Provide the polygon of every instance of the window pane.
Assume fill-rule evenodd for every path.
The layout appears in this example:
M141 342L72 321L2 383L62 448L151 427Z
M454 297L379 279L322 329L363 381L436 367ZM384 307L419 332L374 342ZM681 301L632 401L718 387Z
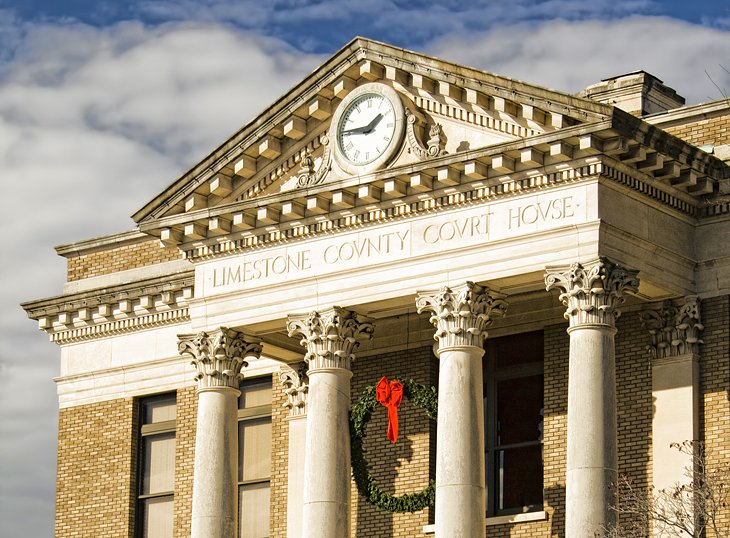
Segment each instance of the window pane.
M269 535L269 516L270 494L269 482L257 484L245 485L239 487L239 538L267 538Z
M496 486L498 498L498 509L522 511L526 509L542 509L543 484L542 446L534 446L497 451L495 464L496 476Z
M497 444L502 445L542 440L543 404L543 375L531 376L504 380L497 383Z
M491 342L493 354L496 359L498 369L534 362L543 362L543 333L540 331L495 339Z
M172 538L173 534L173 499L170 495L165 497L142 500L142 538Z
M144 408L143 417L144 424L150 424L168 421L176 419L176 399L174 394L173 396L151 400L143 404Z
M271 460L271 417L264 417L258 419L239 421L239 481L244 481L266 479L270 478Z
M143 461L142 494L145 495L174 490L175 433L169 433L147 436L142 438L144 459Z
M265 405L270 405L272 400L272 382L270 377L244 381L241 385L241 395L239 398L239 409L255 407Z

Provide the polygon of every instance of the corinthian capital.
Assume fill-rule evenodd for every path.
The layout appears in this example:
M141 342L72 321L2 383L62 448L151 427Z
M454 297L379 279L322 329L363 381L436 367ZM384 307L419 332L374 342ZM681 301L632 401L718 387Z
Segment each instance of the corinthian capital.
M358 338L371 338L374 329L372 324L358 321L357 316L354 312L338 307L334 307L325 311L293 315L288 316L287 330L290 337L298 334L302 336L300 343L308 350L304 358L309 366L309 372L322 368L340 368L350 370L354 351L359 345Z
M620 313L617 307L625 301L624 292L637 292L639 284L638 271L624 268L603 257L586 264L574 263L568 266L547 267L545 281L547 291L556 288L563 290L559 297L566 308L565 316L571 327L589 324L599 324L613 327Z
M306 415L307 409L306 409L309 384L307 373L307 364L302 362L298 366L296 370L288 366L283 368L279 373L279 380L284 388L284 392L287 396L287 401L283 406L289 410L289 417L296 417Z
M492 323L494 318L505 314L507 303L498 295L483 287L472 282L467 282L454 288L444 287L437 290L418 292L416 300L417 313L427 311L431 313L430 320L436 329L434 339L438 341L438 347L439 351L449 347L458 346L470 346L482 348L483 343L487 335L487 329Z
M197 370L195 378L198 383L198 391L206 388L227 387L238 389L242 378L241 369L247 365L245 357L250 356L259 357L261 352L261 342L246 340L245 336L237 331L222 327L214 331L183 335L178 335L178 348L181 355L190 359Z
M643 311L641 315L641 319L650 336L650 343L647 347L653 359L659 359L697 353L699 344L703 343L700 337L704 328L700 318L700 302L698 296L688 296L681 302L666 301L657 307Z

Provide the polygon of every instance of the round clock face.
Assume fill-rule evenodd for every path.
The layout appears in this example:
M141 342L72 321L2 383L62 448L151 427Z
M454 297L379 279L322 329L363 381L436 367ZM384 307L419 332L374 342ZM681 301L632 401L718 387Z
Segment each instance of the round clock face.
M404 132L404 108L395 90L380 83L368 83L359 87L345 97L336 111L333 120L336 142L335 155L339 165L347 172L357 174L373 171L384 165L400 147L400 141Z

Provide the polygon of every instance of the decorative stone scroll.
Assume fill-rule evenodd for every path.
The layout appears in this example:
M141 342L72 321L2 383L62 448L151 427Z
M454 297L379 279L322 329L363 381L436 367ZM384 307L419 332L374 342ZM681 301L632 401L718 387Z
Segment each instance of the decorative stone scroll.
M430 321L436 328L434 339L438 341L439 350L456 346L472 346L481 348L487 336L487 329L492 323L494 318L505 314L507 306L501 295L496 294L488 289L472 282L468 281L466 283L453 288L443 287L438 290L419 292L416 299L417 312L431 311Z
M356 313L340 307L334 307L324 311L307 314L289 315L287 329L290 337L300 334L302 338L299 343L307 349L304 359L308 364L310 375L313 370L324 368L338 368L350 370L355 349L359 346L358 338L371 338L374 329L372 324L358 321Z
M703 343L700 337L704 327L701 322L700 311L700 299L696 296L689 296L684 299L683 304L679 305L672 301L665 301L656 308L647 310L641 313L641 319L650 336L650 343L647 348L653 358L658 359L698 353L699 345Z
M327 174L331 168L331 156L332 148L329 143L329 139L324 133L321 137L321 142L324 147L321 162L319 168L315 170L315 164L310 151L308 149L302 157L300 170L297 176L297 188L303 188L315 186L323 182Z
M406 108L407 124L407 140L411 151L421 160L446 155L445 142L441 125L437 123L432 124L429 128L429 138L425 147L418 139L415 127L419 120L418 116Z
M559 297L566 309L564 316L569 322L570 327L589 324L615 326L615 320L621 315L617 307L625 301L624 292L637 292L639 284L638 271L624 268L603 257L583 265L577 262L567 266L556 266L546 268L545 284L548 291L554 288L563 290Z
M196 379L199 391L208 388L228 387L238 389L242 378L241 369L247 365L245 357L250 356L259 357L262 349L261 343L247 340L243 333L224 327L213 331L178 335L179 342L178 347L180 354L188 357L197 370Z
M309 382L307 374L307 363L301 362L296 369L286 367L279 372L279 379L284 388L284 392L287 396L287 401L283 405L289 412L289 417L296 417L305 416L307 412L306 406L309 386Z

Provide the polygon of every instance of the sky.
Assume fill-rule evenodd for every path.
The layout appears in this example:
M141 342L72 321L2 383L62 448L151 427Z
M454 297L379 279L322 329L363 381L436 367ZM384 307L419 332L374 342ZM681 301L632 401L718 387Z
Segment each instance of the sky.
M52 247L134 228L130 215L355 36L360 35L562 91L573 93L604 78L640 69L653 73L693 104L730 96L730 2L724 0L662 2L647 0L453 0L437 3L425 0L241 0L0 0L0 226L5 240L0 266L0 534L3 538L52 536L53 530L55 459L58 410L54 377L58 375L60 352L25 314L18 303L61 294L65 275L65 262Z

